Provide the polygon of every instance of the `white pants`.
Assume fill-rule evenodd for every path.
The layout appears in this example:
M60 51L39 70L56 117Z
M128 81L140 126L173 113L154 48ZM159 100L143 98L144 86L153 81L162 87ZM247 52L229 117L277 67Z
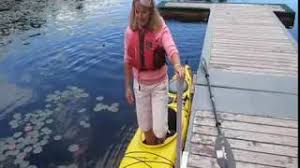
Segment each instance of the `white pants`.
M154 133L157 138L163 138L166 136L168 129L168 79L166 79L159 83L151 85L147 85L139 84L138 81L134 80L134 89L136 105L137 117L138 124L140 129L144 132L148 131L152 129Z

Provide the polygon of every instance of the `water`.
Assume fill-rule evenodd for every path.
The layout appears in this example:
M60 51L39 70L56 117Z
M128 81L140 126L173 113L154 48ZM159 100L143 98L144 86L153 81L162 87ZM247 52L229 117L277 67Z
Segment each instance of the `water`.
M124 1L120 0L52 1L18 1L14 7L19 13L0 12L2 20L0 26L2 33L0 40L0 135L0 167L19 167L16 165L33 165L43 168L64 166L95 167L117 167L125 149L137 126L134 108L126 104L124 94L123 61L123 33L126 28L130 6L130 0ZM183 23L171 20L167 22L173 34L183 61L189 63L195 72L198 66L206 27L206 23ZM17 132L23 132L19 137L12 137ZM173 75L173 70L170 66L169 76ZM13 20L14 24L8 21ZM186 32L182 32L184 28Z

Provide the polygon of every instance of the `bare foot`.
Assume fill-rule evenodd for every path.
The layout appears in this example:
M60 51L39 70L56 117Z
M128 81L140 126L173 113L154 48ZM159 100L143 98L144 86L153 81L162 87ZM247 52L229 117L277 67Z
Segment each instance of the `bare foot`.
M156 144L163 144L165 140L165 138L156 138Z
M144 132L145 136L145 144L150 145L155 145L156 143L156 137L151 129L150 131Z

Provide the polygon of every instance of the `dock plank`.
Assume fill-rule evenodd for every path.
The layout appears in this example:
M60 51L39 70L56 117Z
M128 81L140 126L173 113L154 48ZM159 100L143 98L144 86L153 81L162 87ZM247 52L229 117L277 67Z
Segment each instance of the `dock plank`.
M268 69L280 70L285 71L296 72L298 71L298 67L297 65L293 66L287 65L281 63L277 63L277 64L273 62L273 64L267 63L264 64L263 62L255 61L255 60L247 62L240 61L236 60L237 61L230 61L228 58L226 61L222 60L215 60L211 59L210 62L211 64L215 64L231 66L240 67L247 67L261 69L259 68ZM250 54L249 56L251 56Z
M257 116L251 115L240 114L234 113L227 113L221 112L223 113L219 113L220 117L224 120L231 121L235 121L251 123L257 124L261 124L274 126L278 126L297 129L298 127L298 122L297 120L285 119L274 118ZM197 111L195 115L201 117L214 118L213 112L209 111Z
M257 124L249 123L234 121L223 120L222 122L221 120L221 127L223 128L234 129L239 130L256 132L272 134L280 135L297 137L298 135L298 130L294 128L290 128L275 126L266 125L262 124ZM215 119L209 118L199 117L195 117L194 124L200 125L213 126L215 125Z
M296 54L296 52L295 50L294 52L292 47L279 47L275 46L267 47L262 46L256 47L247 46L239 44L235 44L219 43L214 43L212 46L213 50L214 48L218 48L222 50L225 50L229 48L235 48L238 52L241 51L245 51L243 50L250 51L264 52L287 53L292 54ZM287 59L291 59L295 60L299 59L293 56L291 58L287 58ZM263 57L259 57L255 55L256 56L252 56L255 58L266 59ZM268 58L273 58L271 57L265 57ZM284 58L286 58L285 56ZM282 61L284 61L283 59Z
M235 129L224 129L223 128L225 137L227 137L233 139L243 140L250 141L273 144L282 145L294 147L298 146L298 137L284 136L273 134L269 134L258 132L252 132ZM202 134L213 136L217 136L217 132L213 126L199 125L194 125L192 129L192 133L195 134L195 139L199 134L203 135Z
M234 149L232 149L233 154L236 161L242 162L246 162L248 163L265 165L269 166L286 167L293 168L297 168L298 164L298 159L293 157L283 156L276 155L249 151ZM203 156L211 157L215 157L214 150L214 146L208 145L198 144L192 148L192 149L191 153Z
M217 69L221 69L228 70L232 72L242 72L246 74L249 73L258 74L266 74L282 76L289 76L294 77L298 75L298 72L293 71L281 70L265 68L251 67L236 66L232 66L224 64L211 64L211 66Z
M220 167L217 163L217 162L216 158L204 156L194 154L190 154L189 156L188 165L187 167L190 168L220 168ZM239 168L279 168L276 166L277 167L264 165L258 164L248 163L244 162L236 162L236 167Z
M212 87L212 91L214 95L216 103L216 107L217 111L226 112L237 113L241 113L249 115L255 115L272 116L278 118L285 118L298 119L298 109L297 105L298 101L298 96L295 94L289 94L277 92L272 91L272 92L258 91L243 89L235 88L225 87L228 85L220 85L217 87ZM211 102L209 98L209 94L207 86L203 85L196 85L193 103L193 114L195 110L207 110L212 111ZM252 78L253 82L254 81L259 79ZM290 86L292 87L297 86L297 84ZM286 84L286 88L290 85ZM261 78L262 81L265 78ZM252 81L249 81L251 85ZM263 83L261 81L257 83ZM255 87L259 89L259 86ZM229 83L230 81L226 82ZM280 78L280 76L277 77Z
M294 157L298 157L297 147L286 146L272 143L260 142L249 140L244 140L227 138L228 141L231 147L230 148L243 150L256 152L267 153L275 155L287 156ZM214 146L216 138L216 136L213 136L201 134L194 134L191 140L192 144L191 145L191 149L192 151L197 148L197 144L201 144Z

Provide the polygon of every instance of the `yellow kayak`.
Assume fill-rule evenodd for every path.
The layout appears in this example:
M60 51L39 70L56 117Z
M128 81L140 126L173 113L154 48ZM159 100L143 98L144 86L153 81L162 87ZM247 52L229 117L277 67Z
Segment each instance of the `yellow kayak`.
M121 162L119 168L173 168L175 164L176 160L176 143L177 133L174 134L168 137L163 144L155 145L147 145L143 143L144 136L141 130L138 128L135 134L128 146ZM185 77L183 97L182 122L182 134L183 142L185 141L187 132L189 118L191 109L192 97L192 85L193 81L192 72L190 66L184 65ZM176 97L176 76L172 76L174 77L170 80L169 91L169 102L168 106L169 118L169 129L174 132L176 132L176 112L177 108Z

